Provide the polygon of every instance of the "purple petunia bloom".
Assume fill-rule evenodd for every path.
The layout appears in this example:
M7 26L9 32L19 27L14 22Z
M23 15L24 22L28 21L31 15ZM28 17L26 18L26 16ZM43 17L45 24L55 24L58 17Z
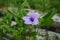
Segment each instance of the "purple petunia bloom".
M34 12L29 12L28 15L23 17L23 19L25 22L23 23L28 24L37 25L39 23L38 19L40 16L41 15L37 12L32 11Z

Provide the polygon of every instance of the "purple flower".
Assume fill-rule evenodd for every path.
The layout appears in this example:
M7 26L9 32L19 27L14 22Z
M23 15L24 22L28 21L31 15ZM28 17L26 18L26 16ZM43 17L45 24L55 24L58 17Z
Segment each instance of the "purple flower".
M29 12L28 15L23 17L23 19L25 22L23 23L28 24L37 25L39 23L38 19L40 16L41 15L37 12Z

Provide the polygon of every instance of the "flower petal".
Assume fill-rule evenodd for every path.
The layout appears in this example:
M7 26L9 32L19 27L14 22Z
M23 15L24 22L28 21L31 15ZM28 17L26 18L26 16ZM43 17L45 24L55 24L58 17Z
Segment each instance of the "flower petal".
M35 18L39 18L40 16L41 15L37 12L33 12L35 11L27 13L30 14L28 16Z
M29 20L27 20L23 23L27 24L31 24L33 23Z
M25 20L29 20L30 17L26 16L25 16L21 19Z
M39 23L38 19L35 19L33 23L33 25L37 25Z
M29 16L25 16L22 18L25 22L23 23L28 24L32 24L31 20L30 22L30 17Z

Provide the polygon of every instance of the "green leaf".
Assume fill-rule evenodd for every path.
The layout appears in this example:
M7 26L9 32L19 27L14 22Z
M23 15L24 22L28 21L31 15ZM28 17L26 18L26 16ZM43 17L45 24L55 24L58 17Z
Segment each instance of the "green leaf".
M15 29L12 30L13 35L17 37L19 33L17 33L19 32Z
M52 17L55 15L56 11L54 8L52 9L40 20L41 24L41 26L48 26L52 25L53 22Z
M57 12L55 8L52 9L42 18L46 20L47 19L51 19L55 14Z
M41 24L41 26L49 26L53 24L53 20L51 19L50 19L43 21Z

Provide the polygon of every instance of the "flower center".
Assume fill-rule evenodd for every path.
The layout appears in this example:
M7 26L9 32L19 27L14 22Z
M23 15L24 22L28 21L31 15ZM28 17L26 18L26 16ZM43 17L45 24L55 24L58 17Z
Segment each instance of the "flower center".
M33 22L34 20L35 19L31 17L30 20L31 21Z

